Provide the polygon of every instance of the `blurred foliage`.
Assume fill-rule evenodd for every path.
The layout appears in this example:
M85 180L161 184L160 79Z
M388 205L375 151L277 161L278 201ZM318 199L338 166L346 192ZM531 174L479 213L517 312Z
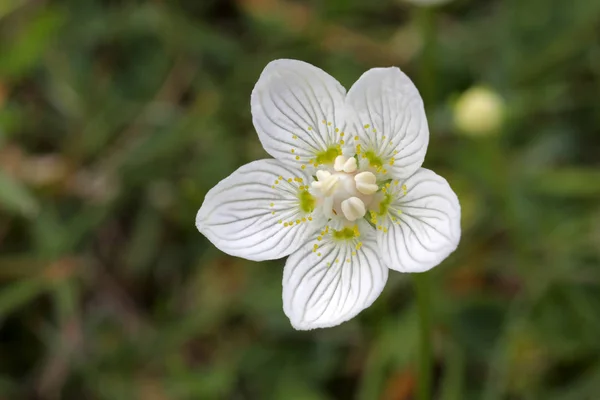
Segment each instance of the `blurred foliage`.
M206 191L240 165L265 156L250 121L249 94L262 69L272 58L301 58L326 70L348 87L370 67L397 65L418 81L423 69L422 10L400 0L172 0L1 0L0 9L0 399L307 399L404 400L413 397L416 379L417 314L409 278L394 272L380 299L357 318L334 329L294 332L281 309L282 261L257 264L223 255L195 230L194 217ZM600 394L600 40L600 2L585 0L454 0L435 11L436 45L431 48L431 98L426 99L432 136L425 165L445 176L456 190L463 206L463 238L458 251L433 272L435 397L443 400L498 399L595 400ZM505 99L508 110L504 129L496 135L473 138L461 136L452 125L453 102L463 91L476 84L493 88Z

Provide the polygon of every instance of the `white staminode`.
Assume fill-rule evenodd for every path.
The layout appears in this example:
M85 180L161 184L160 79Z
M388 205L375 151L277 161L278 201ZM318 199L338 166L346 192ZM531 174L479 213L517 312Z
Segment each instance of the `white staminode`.
M457 197L443 178L421 167L430 138L422 100L417 89L406 75L397 68L376 68L366 72L348 91L332 77L312 65L297 60L277 60L270 63L262 73L251 95L252 118L262 145L274 159L254 161L241 167L209 191L196 217L196 226L215 246L228 254L256 261L270 260L288 256L283 274L283 308L295 329L312 329L337 325L352 318L375 301L383 289L390 269L405 272L422 272L434 267L455 250L460 238L460 207Z

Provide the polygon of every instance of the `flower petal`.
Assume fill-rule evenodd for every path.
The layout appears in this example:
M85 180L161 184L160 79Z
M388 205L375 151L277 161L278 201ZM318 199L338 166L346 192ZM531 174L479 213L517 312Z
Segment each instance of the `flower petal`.
M421 272L426 271L436 266L455 250L458 245L461 233L460 224L460 205L457 197L445 179L439 176L430 170L421 168L414 175L402 182L391 185L388 191L393 200L388 207L388 214L381 223L381 228L377 232L377 240L384 262L389 268L403 272Z
M388 268L382 263L377 254L378 251L373 232L367 238L361 237L362 245L357 249L357 242L350 240L329 240L321 235L322 239L309 242L289 257L285 265L283 281L283 294L284 310L294 327L299 330L307 330L335 326L352 318L372 304L382 291L388 276ZM372 231L372 227L367 226L368 230Z
M217 248L231 255L257 261L280 258L290 254L301 246L312 233L320 228L319 222L310 212L311 198L307 191L310 177L302 171L285 165L278 161L269 159L252 162L241 167L210 190L196 216L196 226Z
M394 177L406 178L412 175L423 163L429 140L429 130L422 100L417 89L409 78L399 69L395 67L389 68L375 68L364 73L349 91L346 100L347 106L354 111L357 140L355 144L360 144L360 152L366 157L370 159L373 166L380 167Z
M345 90L339 82L322 70L310 64L301 61L282 59L273 61L266 66L254 88L251 98L251 107L254 124L261 142L266 151L279 160L299 166L309 164L309 160L315 160L320 153L322 158L327 151L335 148L343 134L345 125L344 110ZM330 150L329 158L334 157L338 154L330 154L335 150Z

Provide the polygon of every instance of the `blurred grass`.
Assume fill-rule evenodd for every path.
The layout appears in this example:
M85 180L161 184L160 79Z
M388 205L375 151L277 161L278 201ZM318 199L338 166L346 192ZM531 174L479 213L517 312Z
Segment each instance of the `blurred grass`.
M295 1L273 0L82 1L3 0L0 11L0 399L365 399L410 400L416 389L417 312L408 277L394 273L380 299L360 317L337 328L312 332L293 332L281 308L281 261L258 264L228 257L212 247L194 228L193 217L207 190L241 164L265 156L251 124L249 93L266 62L279 57L300 58L324 68L348 87L368 68L396 64L414 78L421 74L424 54L418 26L419 10L402 0ZM424 53L434 59L435 96L427 102L432 137L425 165L449 179L463 206L463 238L457 253L432 272L435 370L433 391L438 399L597 399L600 388L600 106L600 3L591 1L505 0L491 1L455 0L438 10L435 53ZM508 120L501 135L474 139L460 136L451 123L452 102L459 94L475 83L494 87L507 100Z

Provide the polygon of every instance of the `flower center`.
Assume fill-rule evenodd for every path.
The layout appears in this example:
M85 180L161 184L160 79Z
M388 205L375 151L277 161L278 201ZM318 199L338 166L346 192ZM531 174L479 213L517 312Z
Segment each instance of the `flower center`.
M376 176L370 171L358 172L357 167L357 160L353 157L347 158L341 155L336 157L334 164L333 171L327 170L318 170L316 173L317 180L311 184L315 194L318 198L318 204L322 206L325 217L332 218L336 215L345 217L348 221L354 221L360 218L364 217L370 204L373 200L373 196L379 188L376 182Z

